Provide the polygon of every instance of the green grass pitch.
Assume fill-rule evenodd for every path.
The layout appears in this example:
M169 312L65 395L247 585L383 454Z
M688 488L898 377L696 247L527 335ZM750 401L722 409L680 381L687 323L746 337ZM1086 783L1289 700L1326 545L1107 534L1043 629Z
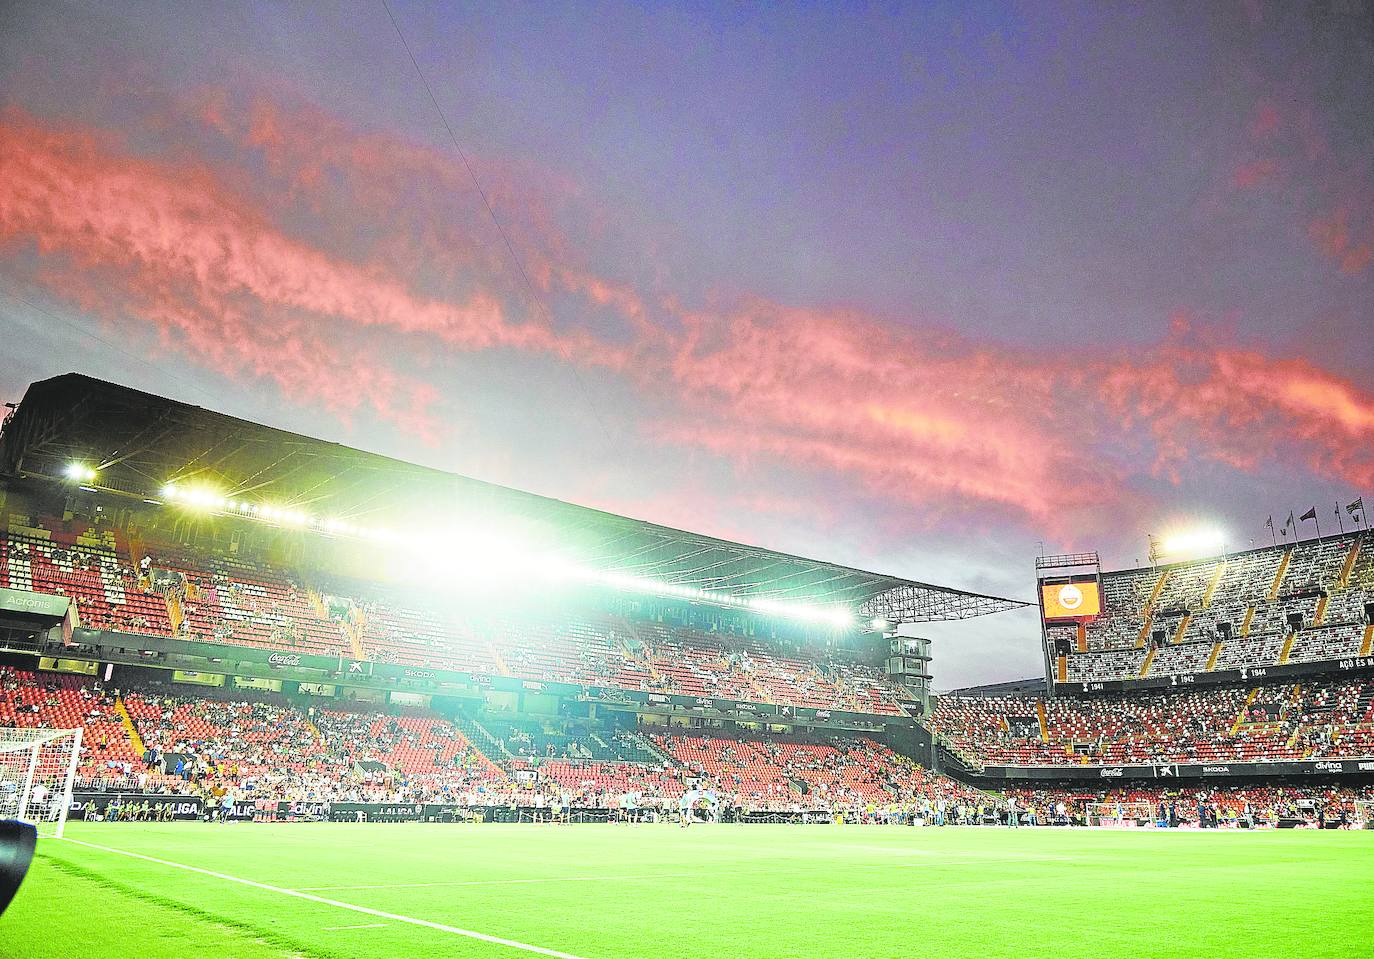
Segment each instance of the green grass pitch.
M610 826L307 824L73 824L67 837L380 911L383 917L61 840L44 840L25 886L0 922L0 955L8 959L396 959L453 957L528 959L538 953L404 921L402 917L468 930L586 959L969 957L1353 957L1374 955L1374 834L1303 831L1240 833L825 826Z

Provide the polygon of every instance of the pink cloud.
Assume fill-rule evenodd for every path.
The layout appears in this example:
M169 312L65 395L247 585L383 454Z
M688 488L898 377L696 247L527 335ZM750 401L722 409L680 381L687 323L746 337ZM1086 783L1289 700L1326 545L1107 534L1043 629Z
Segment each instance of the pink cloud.
M1320 253L1336 261L1341 271L1348 275L1361 275L1374 261L1374 235L1367 239L1359 239L1352 236L1350 207L1343 205L1337 207L1328 214L1314 218L1308 226L1308 233Z
M1257 106L1250 127L1251 135L1256 138L1262 138L1270 136L1279 130L1282 120L1280 112L1277 106L1272 100L1262 99Z
M1233 172L1232 181L1237 188L1244 189L1252 188L1275 178L1279 170L1277 161L1272 158L1266 158L1239 164Z
M738 465L828 478L887 502L920 507L920 519L952 512L1031 520L1042 528L1066 527L1083 515L1143 505L1135 486L1143 473L1175 479L1202 463L1250 472L1289 455L1315 474L1365 485L1374 477L1374 396L1317 366L1181 326L1164 340L1126 352L1104 350L1085 339L1030 350L973 341L925 322L898 327L857 311L800 308L749 297L703 309L683 305L672 289L646 288L609 273L580 253L585 230L610 218L575 185L556 177L534 188L523 165L482 160L482 174L538 289L577 301L548 320L532 309L461 168L446 154L384 134L359 132L318 111L202 93L179 114L210 142L195 163L141 155L128 143L95 130L56 128L14 111L0 115L0 250L35 252L41 265L34 280L114 322L147 324L179 355L242 380L274 382L285 394L348 417L364 410L433 439L439 434L438 393L404 358L440 352L533 352L613 374L644 399L643 434L655 444L707 453ZM1311 227L1318 249L1364 270L1371 254L1340 210ZM625 320L620 328L596 332L585 317L601 309ZM775 505L793 514L799 507L785 495Z
M648 310L637 289L593 270L580 251L582 244L570 241L564 219L595 224L605 219L602 212L575 183L557 171L522 160L468 155L466 166L451 149L436 149L382 133L361 131L307 104L284 105L259 94L236 96L222 90L201 90L187 102L169 106L201 120L246 160L260 157L270 177L278 180L285 196L350 225L365 218L387 230L380 251L391 268L413 275L436 271L445 278L482 276L484 282L523 296L511 260L475 186L468 165L515 246L520 265L542 293L564 292L611 309L641 328Z
M1361 276L1374 262L1374 186L1367 164L1367 146L1344 144L1344 138L1328 136L1330 107L1324 104L1322 94L1311 88L1307 69L1286 80L1265 83L1248 124L1248 142L1245 158L1233 163L1227 174L1233 189L1246 190L1266 185L1281 185L1305 213L1300 213L1309 238L1319 253L1331 260L1344 276Z
M1374 395L1303 360L1276 358L1180 328L1163 341L1125 355L1081 347L1060 351L1014 350L970 343L948 333L894 331L862 316L798 310L755 301L730 314L692 318L692 335L674 364L685 415L663 429L665 439L746 461L768 458L853 477L887 498L929 505L980 502L1051 525L1064 516L1131 501L1131 479L1146 472L1176 480L1185 469L1209 462L1251 472L1290 452L1317 475L1336 476L1362 486L1374 478L1374 457L1363 451L1374 436Z
M446 300L419 295L381 268L348 261L281 231L261 209L232 192L209 168L168 165L131 156L114 138L88 131L54 130L11 110L0 121L0 244L33 246L45 257L47 282L59 288L89 288L95 277L108 291L106 305L134 311L157 324L169 343L221 370L266 376L292 395L320 400L336 412L348 412L363 404L424 434L434 433L426 408L434 401L433 389L341 345L368 331L424 335L460 350L503 348L549 352L604 364L618 363L616 353L578 333L561 335L536 322L511 320L498 295L478 287Z

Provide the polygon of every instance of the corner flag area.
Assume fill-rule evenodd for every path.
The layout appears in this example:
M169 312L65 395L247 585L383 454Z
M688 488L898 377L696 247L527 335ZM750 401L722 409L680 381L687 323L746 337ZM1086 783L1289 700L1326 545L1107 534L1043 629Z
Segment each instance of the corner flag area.
M1216 832L1076 829L888 828L843 825L773 826L473 825L104 824L70 823L67 839L42 841L31 875L0 925L0 954L9 959L112 959L129 955L129 931L138 930L137 955L151 959L196 955L259 959L387 959L416 956L512 959L537 955L583 959L698 959L707 955L750 958L869 959L916 955L947 957L1249 956L1263 942L1266 954L1343 957L1364 954L1374 933L1373 833L1314 831Z

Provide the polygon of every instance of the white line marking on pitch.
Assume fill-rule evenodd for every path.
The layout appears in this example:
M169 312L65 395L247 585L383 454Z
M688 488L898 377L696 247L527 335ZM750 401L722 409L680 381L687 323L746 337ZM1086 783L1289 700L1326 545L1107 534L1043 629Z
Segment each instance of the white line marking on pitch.
M380 928L390 925L386 923L370 923L364 924L320 927L324 930L332 931L335 930L350 930L357 929Z
M488 880L448 881L354 885L342 885L311 887L297 887L303 891L330 891L467 886L555 883L560 882L586 882L612 880L647 880L669 878L683 878L702 877L703 873L699 871L687 873L669 873L597 876L521 878ZM712 870L711 876L722 874L720 870Z
M63 841L216 878L317 903L353 911L378 918L397 921L559 959L584 959L571 954L535 945L421 919L321 897L304 892L263 883L214 871L116 848L63 837Z

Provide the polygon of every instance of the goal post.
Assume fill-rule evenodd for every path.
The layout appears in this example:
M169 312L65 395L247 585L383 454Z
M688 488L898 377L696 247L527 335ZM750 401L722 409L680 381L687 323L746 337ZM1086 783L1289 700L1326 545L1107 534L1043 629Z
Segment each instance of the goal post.
M71 803L76 772L80 757L82 730L0 727L0 819L19 819L35 824L40 836L61 837Z
M1155 804L1142 802L1095 802L1087 804L1085 811L1089 825L1121 827L1154 825L1158 816L1158 808Z

